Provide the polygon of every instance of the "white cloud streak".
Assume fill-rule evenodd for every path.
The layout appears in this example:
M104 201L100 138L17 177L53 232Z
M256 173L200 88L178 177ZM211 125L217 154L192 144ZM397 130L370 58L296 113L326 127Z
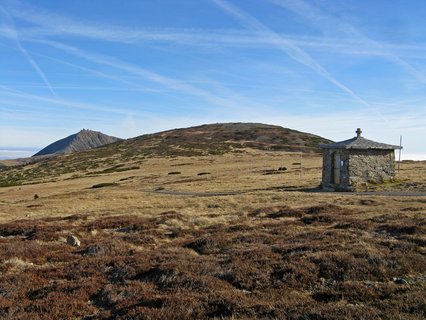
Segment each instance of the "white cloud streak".
M88 23L87 21L77 20L53 13L30 9L15 5L9 8L9 14L34 26L20 27L19 32L20 36L27 39L56 37L57 36L69 36L111 42L134 44L146 42L167 42L196 47L272 47L275 43L273 39L262 37L250 31L229 29L209 30L193 28L189 29L159 28L142 28ZM385 52L391 60L396 58L406 67L420 76L418 72L395 55L387 53L390 50L399 52L399 56L414 57L418 59L425 59L426 45L405 45L385 44L374 41L363 36L352 27L344 26L346 30L350 32L350 37L332 36L327 37L297 36L286 36L292 43L299 47L336 53L352 55L360 55L383 56ZM341 21L333 21L334 17L324 18L324 13L314 11L313 7L303 3L287 1L271 0L271 2L299 14L303 14L310 22L315 24L331 36L335 30L335 24L342 25ZM11 38L16 31L6 26L0 26L0 36Z
M271 30L255 18L244 12L238 8L223 0L210 0L224 11L238 20L247 28L267 38L280 50L296 61L314 71L321 76L349 95L363 106L370 107L370 104L359 96L349 88L335 78L321 65L307 53L287 38L285 38L279 34Z
M185 94L197 97L215 106L225 107L226 111L250 113L255 114L259 108L267 108L260 104L256 104L240 96L231 90L226 90L226 94L223 97L183 81L164 76L154 72L109 56L88 52L84 50L55 41L39 39L33 39L32 41L53 47L74 56L85 59L90 62L114 68L146 79L154 83L161 85L164 89L151 91L158 92L171 96L176 99L180 99L176 94ZM23 98L32 97L38 101L44 101L73 108L92 110L101 110L112 113L124 113L117 109L107 108L85 104L72 101L68 101L58 98L56 100L27 94L20 91L14 91L4 86L0 86L10 94ZM44 57L55 61L93 74L97 76L123 83L139 90L148 91L145 87L137 84L137 82L125 80L122 76L113 75L103 72L82 66L60 59L49 57L43 55Z
M394 63L404 69L409 74L417 79L422 83L426 83L426 76L398 56L388 51L385 46L378 42L373 40L365 35L361 31L351 24L335 17L318 7L316 7L302 0L268 0L268 1L293 12L300 16L304 17L310 23L314 25L326 34L339 32L343 34L343 38L349 38L357 40L361 47L365 47L373 49L375 53Z
M52 86L45 73L36 62L29 53L22 45L19 39L19 35L15 26L14 20L6 10L0 6L0 12L2 12L4 17L9 21L10 28L9 29L9 36L13 39L15 43L17 48L26 59L33 68L41 78L50 92L57 98L57 95Z
M72 109L77 109L118 114L122 115L129 112L120 108L109 108L107 107L67 100L59 98L50 98L27 93L9 88L3 85L0 85L0 94L16 98L27 101L34 102L39 102L51 105L55 107L64 107ZM32 106L28 103L28 107Z
M90 37L107 41L114 41L133 42L141 39L157 41L171 41L193 45L203 43L211 43L213 39L220 39L218 44L229 43L252 43L256 45L265 45L277 48L299 63L314 71L361 104L367 107L372 107L369 103L333 76L321 65L299 46L301 41L305 45L312 45L311 40L296 40L285 37L269 29L255 18L243 12L225 1L219 0L211 0L217 5L240 21L249 29L250 33L238 31L224 32L219 30L219 37L213 36L207 32L196 30L184 31L168 30L157 32L150 30L132 30L128 28L118 27L97 26L78 22L65 17L53 14L22 10L11 10L17 17L31 23L37 24L42 27L35 30L38 32L51 32L50 35L67 33L82 37ZM209 91L202 89L181 81L163 76L137 66L131 65L113 58L90 53L53 41L35 39L95 63L107 65L145 78L169 89L199 97L211 103L229 108L234 108L237 102L245 107L253 103L235 94L224 98L213 94ZM319 41L316 46L321 47L332 47L340 46L332 42L325 45ZM6 30L3 34L7 36L10 32ZM63 26L58 29L57 25ZM376 54L374 51L369 54Z
M36 40L38 42L54 47L67 53L84 59L97 64L104 65L135 75L142 77L150 81L172 90L178 93L183 93L192 96L200 98L214 105L224 107L228 110L250 113L250 108L254 110L260 107L266 107L259 104L254 104L250 101L241 97L236 94L229 91L229 95L222 97L211 92L190 84L187 82L164 76L149 70L120 60L113 57L95 53L93 53L55 41L45 40Z
M78 86L55 86L55 88L71 89L80 90L101 90L124 91L136 91L153 92L160 93L166 95L172 96L169 91L162 89L152 89L145 86L141 86L131 81L123 79L122 77L110 74L86 67L60 59L54 58L50 56L42 55L38 55L55 62L72 67L96 76L99 77L119 82L128 86L127 88L118 88L100 87ZM45 42L42 40L37 40L37 42ZM76 49L76 48L69 47L69 48ZM55 43L56 45L59 43Z

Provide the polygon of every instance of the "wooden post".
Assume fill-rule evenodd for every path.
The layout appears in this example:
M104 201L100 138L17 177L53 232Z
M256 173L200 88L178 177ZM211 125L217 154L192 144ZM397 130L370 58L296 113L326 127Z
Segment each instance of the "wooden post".
M301 151L300 156L300 178L302 178L303 174L303 161L302 163L303 159L302 153L303 154Z
M401 150L402 144L402 134L400 137L400 147L399 152L398 167L398 174L400 170L401 156L401 152L402 148Z

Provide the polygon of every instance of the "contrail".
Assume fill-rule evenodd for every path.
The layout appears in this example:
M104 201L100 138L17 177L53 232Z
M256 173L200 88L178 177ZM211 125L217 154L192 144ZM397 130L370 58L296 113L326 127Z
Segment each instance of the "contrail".
M233 99L236 97L223 97L202 88L190 84L181 80L165 76L147 69L120 60L113 57L85 51L78 48L57 42L48 40L37 40L37 41L64 51L72 55L79 57L97 64L105 65L136 75L140 76L154 83L156 83L175 91L197 97L216 105L247 113L247 106L253 105L249 101L245 100L240 102L240 101ZM244 108L240 105L244 102ZM257 103L254 109L258 108Z
M367 107L372 107L369 103L360 97L349 88L336 79L322 66L307 53L291 41L274 32L260 22L255 18L247 14L224 0L210 0L221 8L227 13L233 16L243 23L246 27L255 32L262 35L263 37L267 37L277 48L286 53L289 57L311 69L348 94L358 102Z
M330 15L322 9L301 0L293 1L295 0L267 0L270 2L285 9L293 12L307 19L310 23L315 25L322 31L328 34L330 30L335 31L341 31L344 35L356 38L361 42L363 47L370 48L375 48L381 56L396 64L403 68L406 72L410 74L421 82L426 84L426 79L425 75L417 70L407 62L398 56L386 50L382 44L370 38L361 32L361 31L351 24L345 21Z
M11 36L12 38L15 42L18 49L23 55L42 79L46 86L52 94L56 97L58 97L52 86L50 82L47 78L45 74L38 64L35 61L29 53L21 44L17 30L13 19L4 8L0 7L0 10L9 22L9 23L11 27Z
M126 111L119 108L112 108L90 104L83 103L72 101L70 101L55 97L56 98L50 98L27 93L23 92L19 90L12 89L6 86L0 84L0 94L2 93L19 98L26 99L32 101L32 102L37 101L41 102L45 104L52 104L56 106L62 106L73 109L89 110L94 111L98 111L119 114L126 114Z
M47 78L45 74L39 66L34 60L28 52L23 48L18 39L16 39L17 46L21 53L26 57L28 61L36 71L42 79L51 93L56 97L58 97L51 84Z

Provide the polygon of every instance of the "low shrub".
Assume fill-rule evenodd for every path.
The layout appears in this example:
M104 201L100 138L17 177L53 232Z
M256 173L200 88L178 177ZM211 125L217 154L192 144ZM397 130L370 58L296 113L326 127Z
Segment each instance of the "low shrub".
M419 249L425 225L421 217L400 216L399 220L386 214L378 219L366 219L356 211L339 206L324 205L298 208L286 206L267 206L252 211L249 216L228 225L211 223L193 228L193 218L176 211L168 211L150 216L122 215L95 217L80 214L36 220L23 220L0 224L0 319L203 319L210 318L233 319L392 319L422 319L425 315L424 290L424 267L426 263L424 251ZM78 234L82 244L79 248L67 246L63 237L68 233ZM181 228L171 228L177 222Z
M117 186L120 184L116 183L112 182L113 183L101 183L93 185L92 188L101 188L106 187Z

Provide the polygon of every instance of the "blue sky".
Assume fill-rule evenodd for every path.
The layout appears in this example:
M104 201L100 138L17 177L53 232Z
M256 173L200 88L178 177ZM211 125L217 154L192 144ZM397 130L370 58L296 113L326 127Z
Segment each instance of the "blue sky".
M426 1L350 0L130 0L17 1L0 0L0 157L14 157L32 153L52 142L85 128L124 138L169 129L216 122L260 122L279 125L320 135L337 141L353 137L356 127L362 127L365 138L397 145L402 134L405 158L426 159L426 21Z

